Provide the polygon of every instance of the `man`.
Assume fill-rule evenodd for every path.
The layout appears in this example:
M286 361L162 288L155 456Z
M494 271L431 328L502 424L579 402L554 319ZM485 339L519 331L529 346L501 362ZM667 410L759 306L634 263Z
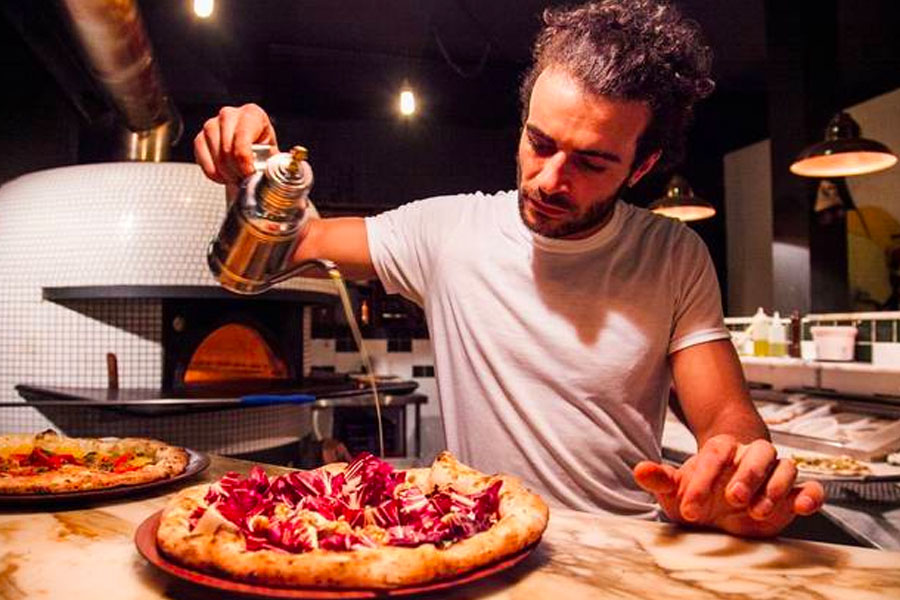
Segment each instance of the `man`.
M449 449L481 470L516 473L554 504L638 516L656 515L649 491L670 519L750 536L775 535L796 516L814 513L823 503L823 489L815 482L795 487L796 469L791 461L779 460L744 385L741 368L723 323L718 286L708 253L700 238L680 224L618 201L619 193L662 162L677 161L694 102L711 92L709 55L693 25L660 0L605 0L577 8L548 11L535 48L534 65L523 84L524 121L518 151L518 190L494 195L475 194L430 198L374 217L314 220L305 228L295 259L329 258L352 278L379 277L388 292L400 293L424 307L434 348L439 393ZM209 178L233 186L251 171L251 142L276 143L275 133L265 113L255 105L223 109L194 140L197 160ZM673 383L700 450L679 469L660 463L660 441L669 390Z

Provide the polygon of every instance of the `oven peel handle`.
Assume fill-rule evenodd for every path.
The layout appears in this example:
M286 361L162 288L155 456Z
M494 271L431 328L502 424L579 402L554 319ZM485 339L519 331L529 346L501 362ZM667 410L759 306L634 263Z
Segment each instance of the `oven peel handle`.
M259 406L277 404L305 404L314 402L317 398L313 395L301 394L288 394L284 395L270 394L256 394L243 396L239 399L239 403L243 405L252 405Z

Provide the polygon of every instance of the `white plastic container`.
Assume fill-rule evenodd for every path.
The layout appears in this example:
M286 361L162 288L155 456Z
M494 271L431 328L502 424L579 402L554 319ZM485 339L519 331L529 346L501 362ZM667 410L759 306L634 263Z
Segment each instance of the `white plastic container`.
M816 353L816 360L827 361L852 361L854 357L854 347L857 331L856 326L813 326L810 330L814 341Z
M768 355L772 357L782 357L787 356L787 341L785 327L778 311L775 311L769 324L768 339Z

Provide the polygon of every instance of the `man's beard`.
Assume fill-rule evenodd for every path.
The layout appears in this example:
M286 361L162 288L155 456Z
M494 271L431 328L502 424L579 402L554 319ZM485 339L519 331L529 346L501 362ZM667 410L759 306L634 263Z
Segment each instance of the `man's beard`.
M606 222L615 208L616 202L628 181L627 177L614 193L608 197L593 203L585 213L571 220L559 221L543 221L539 215L537 220L529 220L526 216L526 199L537 196L542 203L572 211L573 205L569 198L562 194L557 194L548 196L538 190L533 194L523 188L521 181L521 173L517 172L518 202L520 217L527 227L534 232L547 238L565 238L586 232L590 232Z

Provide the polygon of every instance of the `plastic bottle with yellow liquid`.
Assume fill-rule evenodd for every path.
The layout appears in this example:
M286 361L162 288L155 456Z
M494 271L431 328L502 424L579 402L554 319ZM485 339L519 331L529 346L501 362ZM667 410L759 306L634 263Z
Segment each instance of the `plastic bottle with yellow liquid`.
M761 306L751 319L751 338L753 342L753 356L769 356L769 318Z
M779 311L774 311L769 327L768 340L768 348L769 356L776 357L783 357L787 356L787 339L784 325L781 321Z

